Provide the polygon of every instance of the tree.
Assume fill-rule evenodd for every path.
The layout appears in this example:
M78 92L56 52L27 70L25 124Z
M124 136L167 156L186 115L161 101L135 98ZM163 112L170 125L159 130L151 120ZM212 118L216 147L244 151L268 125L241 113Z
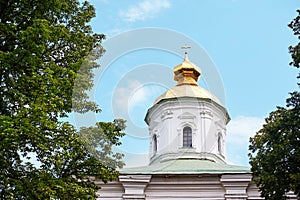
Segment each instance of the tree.
M123 166L122 154L112 152L112 146L121 144L119 140L124 134L125 120L115 120L111 122L98 122L95 127L83 127L79 132L69 123L61 120L73 111L83 113L90 111L99 112L100 110L96 104L88 99L87 91L93 87L93 69L99 67L96 61L103 53L101 42L105 36L101 34L94 34L88 23L95 15L94 7L87 2L80 3L76 0L53 0L49 1L37 0L0 0L0 159L0 199L95 199L97 188L92 179L98 178L105 182L116 178L118 174L117 169Z
M287 199L287 193L293 191L298 197L300 200L300 92L296 91L289 94L291 95L286 101L286 107L279 107L266 118L266 123L261 130L259 130L253 138L250 138L250 143L249 150L252 152L249 154L252 173L256 177L255 181L259 188L263 197L267 200L278 200ZM293 60L290 64L297 68L300 68L300 42L297 45L288 47ZM300 41L300 9L298 11L298 15L289 25L289 26ZM300 78L300 74L298 74L298 79Z

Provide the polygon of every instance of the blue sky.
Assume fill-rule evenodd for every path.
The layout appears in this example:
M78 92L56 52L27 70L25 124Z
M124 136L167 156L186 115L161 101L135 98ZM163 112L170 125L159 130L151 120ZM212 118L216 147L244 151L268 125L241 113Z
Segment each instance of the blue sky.
M107 38L103 45L107 49L107 54L125 48L124 53L116 56L107 65L105 71L97 72L102 74L95 83L95 88L91 95L104 111L96 116L96 120L110 121L116 117L126 118L128 122L127 136L123 140L123 145L118 150L125 152L127 166L145 165L147 161L148 142L146 125L143 121L147 109L152 105L154 100L169 87L176 85L172 78L172 68L181 62L180 52L184 53L180 48L186 41L176 41L171 52L162 49L141 48L126 52L126 47L136 43L135 39L125 38L124 33L139 29L143 30L150 27L173 32L184 36L196 42L204 51L200 54L195 45L188 44L192 47L189 52L195 59L191 61L209 58L220 77L224 91L227 108L232 120L227 127L227 161L232 164L243 165L248 165L247 151L249 137L253 135L261 126L269 112L275 109L277 105L284 105L289 92L297 89L296 80L297 71L288 65L291 60L288 50L288 46L296 43L296 39L287 25L296 15L296 10L299 2L295 1L263 0L254 0L250 1L242 0L136 0L128 1L90 0L96 9L97 15L91 22L94 32L106 34ZM122 35L122 47L117 45L111 48L104 45L115 40L118 35ZM208 89L210 88L211 81L203 75L198 84ZM148 35L154 43L163 43L162 38ZM178 46L178 50L174 50L174 46ZM198 66L202 69L207 66Z

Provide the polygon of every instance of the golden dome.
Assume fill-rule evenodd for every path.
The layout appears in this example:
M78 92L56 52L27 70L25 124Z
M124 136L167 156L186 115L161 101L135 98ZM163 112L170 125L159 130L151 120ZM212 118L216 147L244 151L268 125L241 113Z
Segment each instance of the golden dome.
M176 85L175 87L171 88L157 98L154 103L155 104L164 99L178 98L181 97L192 97L199 98L210 99L212 100L220 105L222 105L220 101L216 96L212 94L208 91L203 88L198 86L199 85L192 85L185 84L181 85Z
M177 81L177 85L197 85L198 78L201 74L201 70L198 67L188 60L188 57L186 52L185 54L184 61L180 64L174 67L173 72L174 70L174 80Z
M155 100L154 104L155 104L164 99L176 98L181 97L192 97L199 98L210 99L219 104L220 105L222 105L219 99L208 91L201 87L197 84L198 79L201 74L201 70L194 64L188 60L187 53L185 53L184 61L180 64L174 67L173 72L174 70L174 80L177 81L177 85L175 87L171 88L164 93Z

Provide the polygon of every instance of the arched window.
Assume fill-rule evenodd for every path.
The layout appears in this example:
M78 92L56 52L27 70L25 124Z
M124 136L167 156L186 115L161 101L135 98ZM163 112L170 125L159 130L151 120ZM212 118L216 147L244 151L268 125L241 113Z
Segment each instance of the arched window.
M189 127L184 127L183 132L183 147L190 147L188 148L192 147L192 129Z
M222 137L220 134L218 137L218 153L221 154L222 154Z
M153 154L155 155L157 152L157 136L155 135L153 135Z

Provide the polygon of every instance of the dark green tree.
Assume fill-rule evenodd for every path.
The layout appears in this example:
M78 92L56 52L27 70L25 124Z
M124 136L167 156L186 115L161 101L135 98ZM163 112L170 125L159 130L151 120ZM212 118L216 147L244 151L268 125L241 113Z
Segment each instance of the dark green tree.
M101 42L105 35L100 34L94 34L88 23L95 15L94 7L87 2L81 3L77 0L0 0L0 199L95 199L97 188L92 179L97 178L105 182L116 178L118 174L117 169L123 166L122 154L112 152L112 146L120 144L119 138L124 135L123 130L125 129L124 120L115 120L111 122L98 122L95 127L83 128L78 132L70 123L61 120L72 112L84 113L89 111L96 112L101 111L94 102L88 100L87 90L91 89L93 85L93 69L99 67L96 61L103 53Z
M286 101L286 107L279 107L266 118L266 123L260 131L258 131L254 137L250 139L250 144L249 148L251 152L249 155L252 173L256 177L255 181L259 188L263 197L267 200L282 200L287 199L286 193L290 192L294 192L300 200L300 91L294 91ZM289 49L293 60L290 64L297 68L300 68L300 42L294 46L290 46ZM298 15L289 25L289 26L300 41L300 10L298 10ZM300 78L300 74L298 74L298 79Z

